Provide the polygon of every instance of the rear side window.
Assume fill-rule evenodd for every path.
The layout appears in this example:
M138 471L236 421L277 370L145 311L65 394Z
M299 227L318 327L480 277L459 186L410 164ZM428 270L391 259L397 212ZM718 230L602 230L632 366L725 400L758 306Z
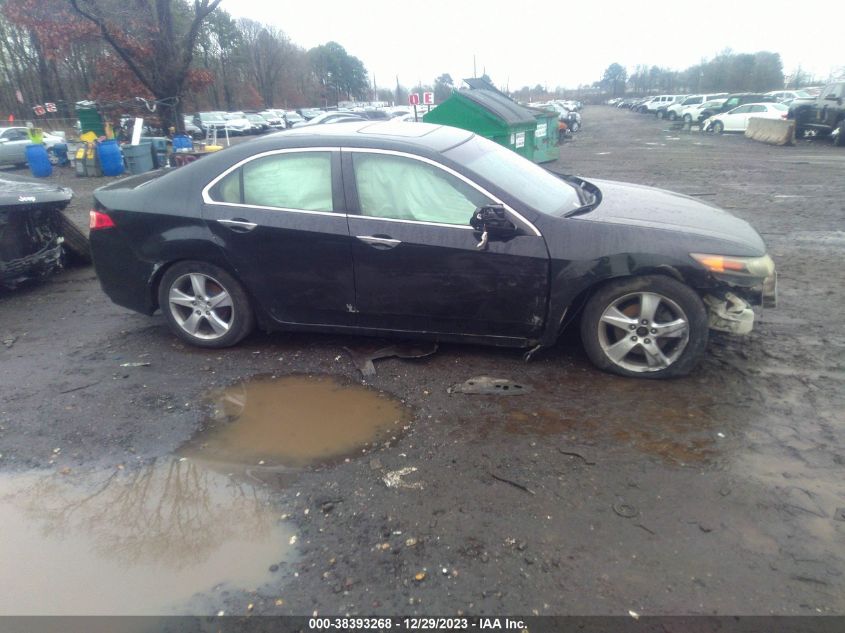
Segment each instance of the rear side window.
M224 177L211 191L212 199L222 202L286 209L320 211L333 211L331 171L331 152L300 152L270 155L251 161Z

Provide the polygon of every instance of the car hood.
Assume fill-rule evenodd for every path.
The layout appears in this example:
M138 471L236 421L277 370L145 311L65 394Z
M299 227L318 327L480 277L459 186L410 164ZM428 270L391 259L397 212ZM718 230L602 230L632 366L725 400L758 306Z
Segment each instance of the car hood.
M591 180L601 191L602 199L598 207L582 217L594 221L632 225L687 234L695 234L735 243L765 253L765 244L757 232L745 221L718 207L703 202L692 197L656 188L621 182L602 180Z
M74 197L71 189L50 183L12 174L5 173L0 176L0 209L4 209L49 203L59 203L62 208Z

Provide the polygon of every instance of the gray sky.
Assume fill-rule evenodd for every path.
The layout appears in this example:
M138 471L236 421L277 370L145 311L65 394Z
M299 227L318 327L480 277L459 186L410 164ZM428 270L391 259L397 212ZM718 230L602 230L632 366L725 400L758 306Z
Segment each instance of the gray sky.
M432 82L437 75L448 72L456 81L472 75L474 54L479 76L485 69L497 85L508 85L511 90L534 85L574 87L598 80L609 63L619 62L631 72L637 64L656 65L682 70L729 47L735 52L773 51L781 54L786 75L799 66L823 79L845 62L837 31L845 21L845 10L836 2L825 3L824 18L808 4L806 17L800 17L800 4L790 0L716 0L704 3L691 0L664 2L581 0L485 0L313 0L309 2L274 2L270 0L224 0L221 6L235 17L248 17L280 28L297 44L308 48L334 40L360 59L380 87L394 88L396 74L405 87Z

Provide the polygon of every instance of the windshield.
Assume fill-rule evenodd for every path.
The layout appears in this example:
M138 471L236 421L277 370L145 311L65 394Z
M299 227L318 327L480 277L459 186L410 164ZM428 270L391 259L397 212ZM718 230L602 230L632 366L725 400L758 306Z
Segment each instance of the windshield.
M463 165L483 178L496 185L527 204L534 209L548 215L562 215L582 206L582 202L576 187L548 172L534 163L506 148L491 141L476 135L466 142L444 152L445 156Z

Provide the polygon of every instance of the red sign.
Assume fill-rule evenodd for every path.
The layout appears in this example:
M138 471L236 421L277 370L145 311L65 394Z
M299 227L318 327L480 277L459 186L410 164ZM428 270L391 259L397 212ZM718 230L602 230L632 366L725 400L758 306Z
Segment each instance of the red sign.
M427 105L431 105L434 104L434 96L433 92L424 92L423 95L423 103Z
M55 103L47 102L44 105L47 112L52 113L56 113L57 111L57 107Z
M32 108L37 116L41 116L45 115L46 111L44 107L41 105L37 105Z
M413 94L409 94L409 104L412 105L419 105L420 103L420 95L417 93L411 93Z

